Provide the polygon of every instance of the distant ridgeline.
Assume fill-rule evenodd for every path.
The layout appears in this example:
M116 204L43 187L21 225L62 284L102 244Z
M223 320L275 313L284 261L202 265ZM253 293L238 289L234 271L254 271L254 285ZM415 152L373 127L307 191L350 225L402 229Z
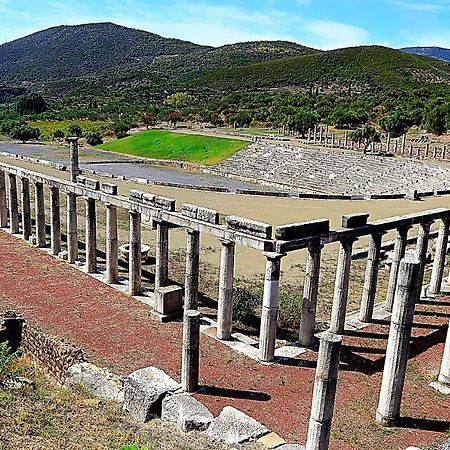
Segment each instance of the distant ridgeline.
M436 52L403 51L377 46L347 48L324 52L286 41L266 41L241 43L214 48L176 39L165 38L152 33L127 28L110 23L98 23L74 26L60 26L41 31L0 46L0 102L7 102L13 94L22 95L24 90L42 92L47 95L58 96L65 94L97 95L133 93L126 96L131 99L134 95L150 98L152 94L179 89L187 89L198 95L241 89L303 88L309 91L354 93L412 89L429 85L447 89L450 84L450 63L409 53L421 53L440 58ZM444 53L449 54L448 50L438 49Z

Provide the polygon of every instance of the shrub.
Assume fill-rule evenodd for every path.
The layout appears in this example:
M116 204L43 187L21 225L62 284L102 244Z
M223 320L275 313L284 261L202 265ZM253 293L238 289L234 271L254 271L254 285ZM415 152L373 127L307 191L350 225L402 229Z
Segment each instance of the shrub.
M260 320L256 312L260 307L262 299L262 292L254 292L242 287L238 287L233 289L233 316L234 320L244 325L258 328Z
M63 131L60 129L56 129L53 133L53 138L56 139L64 139L65 135Z
M86 141L89 145L94 146L96 146L102 144L103 142L102 136L100 132L91 132L86 135Z
M27 141L32 140L36 140L39 138L40 134L40 130L37 128L29 127L31 126L25 124L19 126L12 129L10 133L10 138L15 139L22 141L24 143Z
M9 347L7 342L2 342L0 345L0 384L11 378L16 375L16 371L14 369L14 362L19 355L20 357L20 351L12 352L10 347Z
M83 132L81 126L77 124L72 124L68 126L67 131L67 135L68 137L71 136L81 137Z

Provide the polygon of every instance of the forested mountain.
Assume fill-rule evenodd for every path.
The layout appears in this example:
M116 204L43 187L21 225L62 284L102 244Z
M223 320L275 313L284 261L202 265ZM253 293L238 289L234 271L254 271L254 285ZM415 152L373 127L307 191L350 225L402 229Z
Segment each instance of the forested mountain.
M401 49L401 50L407 53L421 55L445 61L450 62L450 49L438 47L409 47Z

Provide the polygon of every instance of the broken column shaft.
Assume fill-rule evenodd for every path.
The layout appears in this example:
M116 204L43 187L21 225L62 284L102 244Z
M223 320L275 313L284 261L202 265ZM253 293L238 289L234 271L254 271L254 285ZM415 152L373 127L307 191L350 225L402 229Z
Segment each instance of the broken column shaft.
M106 207L106 271L107 283L117 283L118 277L118 248L117 225L117 207L107 202Z
M233 283L234 269L235 243L227 240L221 240L222 247L221 252L219 283L218 311L217 316L217 338L223 340L231 339L233 311Z
M185 281L185 290L184 307L185 311L198 309L198 294L199 272L199 231L187 228L186 230L187 234L186 262Z
M19 233L18 207L17 185L16 181L16 177L14 174L8 173L9 189L9 211L10 227L10 231L13 235Z
M141 214L137 211L129 210L130 220L130 231L129 264L129 291L130 295L136 295L140 294L141 288Z
M35 206L36 228L36 245L39 247L45 247L46 245L45 215L45 211L44 190L43 183L39 182L35 182Z
M60 206L60 192L58 188L52 186L50 187L51 223L51 253L54 255L58 255L61 250L61 229Z

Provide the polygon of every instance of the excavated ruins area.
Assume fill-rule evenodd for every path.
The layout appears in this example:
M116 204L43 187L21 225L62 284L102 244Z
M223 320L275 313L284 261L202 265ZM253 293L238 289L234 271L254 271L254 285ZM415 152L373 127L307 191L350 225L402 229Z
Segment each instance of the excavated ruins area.
M292 188L301 192L349 195L365 195L408 194L412 189L420 192L450 189L450 168L414 160L389 156L381 156L341 150L317 149L263 142L258 142L247 147L216 166L213 172L218 174L231 176L279 187Z

